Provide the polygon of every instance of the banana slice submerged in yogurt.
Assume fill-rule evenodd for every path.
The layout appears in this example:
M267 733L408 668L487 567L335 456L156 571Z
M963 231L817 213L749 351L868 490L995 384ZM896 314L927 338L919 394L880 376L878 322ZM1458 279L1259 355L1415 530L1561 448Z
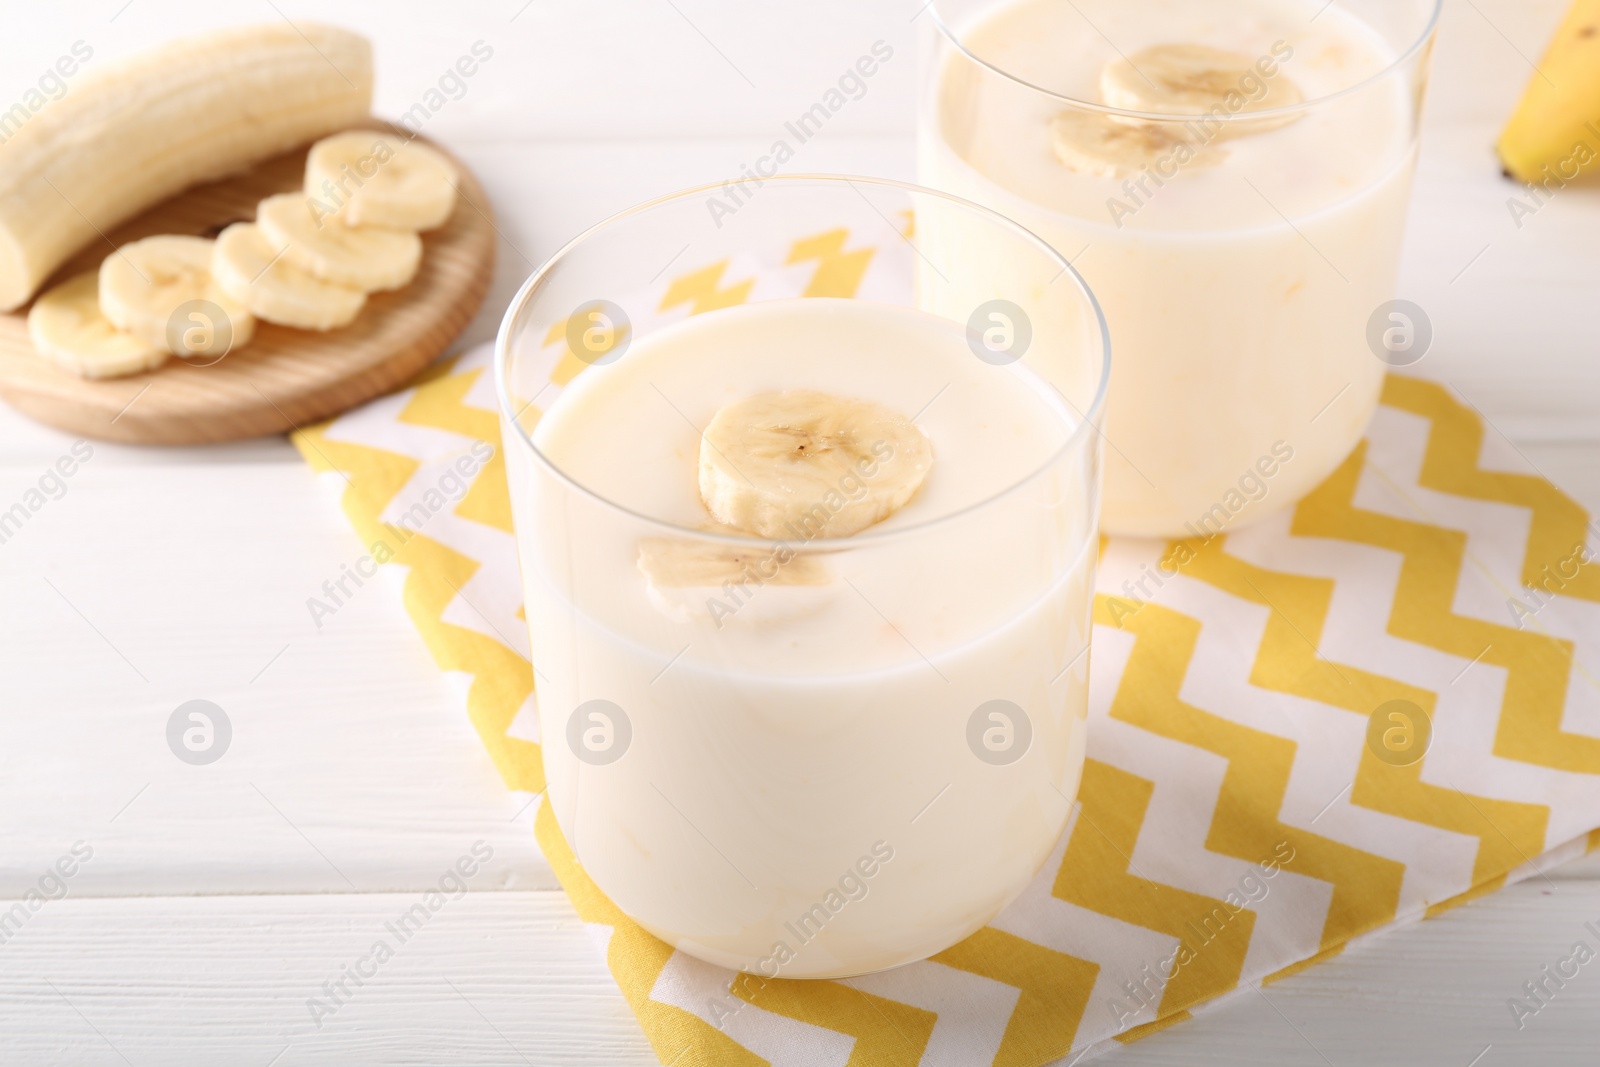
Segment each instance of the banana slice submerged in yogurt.
M1152 46L1108 62L1101 72L1099 90L1102 103L1127 111L1174 116L1174 121L1147 121L1086 111L1063 111L1051 124L1056 157L1071 171L1116 179L1125 178L1150 167L1173 173L1182 168L1214 166L1228 157L1220 142L1273 130L1295 120L1295 116L1238 117L1290 107L1305 99L1297 85L1280 71L1277 59L1253 60L1241 53L1188 42Z

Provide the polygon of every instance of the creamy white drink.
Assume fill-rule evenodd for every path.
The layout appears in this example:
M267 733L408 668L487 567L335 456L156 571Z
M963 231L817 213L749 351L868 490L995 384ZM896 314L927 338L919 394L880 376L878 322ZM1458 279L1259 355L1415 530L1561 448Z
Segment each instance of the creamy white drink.
M1418 72L1380 76L1401 58L1381 33L1339 5L1310 0L1041 0L959 5L941 2L939 12L965 52L944 43L926 76L920 151L921 181L994 208L1032 230L1073 260L1099 298L1110 327L1115 361L1108 409L1104 528L1113 533L1161 536L1210 535L1289 506L1329 474L1359 440L1377 403L1384 367L1367 343L1367 321L1394 294L1398 253L1414 165ZM923 220L940 246L972 263L966 300L973 307L989 298L996 277L1027 285L1003 251L954 212ZM947 294L939 309L955 316L963 296Z
M1080 422L1059 394L1019 362L1000 367L976 358L962 326L913 309L858 299L778 299L704 313L637 338L619 359L584 369L535 425L531 441L544 460L510 450L514 494L549 792L555 816L588 874L627 914L676 947L716 963L775 978L843 976L914 961L950 945L990 920L1038 871L1064 826L1083 762L1093 525L1093 476L1060 461ZM792 431L796 444L780 454L768 446Z

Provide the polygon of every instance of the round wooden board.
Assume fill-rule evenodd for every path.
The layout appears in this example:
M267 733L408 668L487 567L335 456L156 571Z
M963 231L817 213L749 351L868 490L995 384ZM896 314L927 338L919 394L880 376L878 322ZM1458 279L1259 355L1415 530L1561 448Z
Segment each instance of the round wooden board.
M186 444L223 441L289 431L347 409L404 384L441 353L475 315L491 282L496 236L485 194L458 159L460 195L453 215L443 227L424 235L425 253L416 278L403 290L371 294L359 317L347 327L319 334L260 322L252 342L209 366L194 366L174 357L154 372L100 381L80 379L37 355L26 330L26 310L0 316L0 396L34 419L83 436L131 443ZM257 203L266 196L301 189L306 151L304 147L230 179L190 189L112 231L64 265L45 288L76 273L96 268L113 247L157 233L215 236L225 225L254 218ZM374 120L358 128L396 129Z

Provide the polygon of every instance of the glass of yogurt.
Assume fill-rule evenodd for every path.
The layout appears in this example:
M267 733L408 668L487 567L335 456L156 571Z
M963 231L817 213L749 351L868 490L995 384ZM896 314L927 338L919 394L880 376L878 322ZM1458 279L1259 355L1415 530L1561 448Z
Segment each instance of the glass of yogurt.
M1376 407L1385 369L1383 339L1393 326L1396 277L1439 0L935 0L927 13L920 88L919 179L992 208L1040 235L1081 269L1104 306L1119 356L1108 409L1104 524L1108 532L1138 536L1209 537L1290 506L1334 470L1360 439ZM1029 268L953 213L940 238L982 265L978 295L996 277L1025 285Z
M1056 250L992 211L917 187L863 178L794 177L695 189L626 211L576 239L531 276L510 307L497 342L496 371L550 802L558 824L590 878L630 917L683 952L766 979L852 976L926 958L976 931L1019 893L1045 862L1063 829L1081 776L1108 338L1090 289ZM1018 270L981 287L962 251L926 238L920 227L932 216L961 222Z

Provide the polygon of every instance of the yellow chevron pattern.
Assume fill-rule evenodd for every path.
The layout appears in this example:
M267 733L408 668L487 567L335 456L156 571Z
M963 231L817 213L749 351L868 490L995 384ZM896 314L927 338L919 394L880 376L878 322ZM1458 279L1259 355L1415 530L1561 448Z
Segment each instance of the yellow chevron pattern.
M847 253L843 251L849 232L844 229L837 229L795 242L786 261L790 265L816 260L818 265L802 296L807 297L854 297L876 250L870 247Z
M1152 1022L1139 1025L1114 1035L1114 1040L1123 1044L1129 1044L1193 1017L1189 1011L1177 1011Z
M846 1067L876 1067L914 1067L920 1060L937 1017L932 1013L897 1001L868 994L846 982L785 980L777 979L757 987L752 983L735 983L733 995L764 1010L801 1022L844 1033L855 1041Z
M691 314L699 314L744 303L755 283L754 277L721 288L721 281L729 263L725 260L674 279L668 287L658 306L658 310L664 311L688 304Z
M1283 841L1295 850L1294 871L1330 882L1334 894L1320 937L1325 949L1395 917L1404 867L1399 863L1287 824L1278 820L1296 751L1295 742L1234 723L1184 702L1178 695L1193 656L1200 628L1195 620L1151 603L1123 624L1139 637L1109 715L1224 757L1229 761L1205 845L1213 851L1250 862L1264 862ZM1109 611L1097 597L1096 621L1110 622Z
M1515 505L1531 511L1533 517L1522 574L1523 585L1550 593L1600 602L1600 565L1574 560L1574 550L1586 543L1590 518L1580 506L1557 487L1539 476L1486 470L1478 465L1485 435L1484 423L1466 405L1456 402L1443 385L1412 378L1393 376L1385 383L1384 404L1429 419L1432 427L1419 484L1440 492L1471 499ZM1571 567L1560 567L1567 560L1573 560ZM1576 571L1570 579L1564 572Z
M1222 900L1178 889L1129 873L1131 859L1156 783L1092 759L1086 761L1080 794L1081 810L1051 892L1067 902L1173 937L1193 959L1175 958L1179 966L1170 976L1158 966L1151 969L1161 984L1159 989L1142 988L1141 993L1158 997L1160 1019L1221 994L1238 985L1256 919L1249 909L1237 910ZM1124 981L1140 981L1131 974Z
M1295 523L1309 532L1390 549L1406 556L1389 628L1394 635L1458 656L1464 664L1481 655L1481 662L1507 671L1506 692L1495 745L1495 755L1575 772L1600 775L1600 739L1561 730L1573 660L1572 644L1538 633L1457 615L1450 608L1456 580L1465 556L1465 536L1455 531L1342 507L1329 488L1338 485L1335 478L1308 499Z
M992 1061L994 1067L1030 1067L1067 1055L1071 1050L1100 966L988 926L970 937L931 958L934 962L1017 987L1018 1001L1008 1021L1004 1037Z
M512 532L509 492L506 482L498 414L465 404L466 393L488 372L486 368L436 378L419 388L398 417L401 422L453 432L468 440L484 441L494 446L494 454L483 471L484 477L477 478L455 510L455 515L488 525L507 533Z
M1103 1042L1133 1040L1179 1022L1239 985L1279 981L1339 952L1349 938L1398 919L1406 865L1372 851L1377 844L1291 824L1281 814L1295 766L1319 755L1313 746L1237 722L1228 707L1196 707L1185 680L1216 667L1195 659L1203 623L1168 604L1100 595L1093 605L1097 627L1120 642L1126 660L1093 665L1109 700L1090 717L1202 752L1221 776L1198 782L1142 749L1137 773L1097 757L1094 720L1075 822L1058 862L1002 920L932 958L917 981L958 983L926 1003L954 1003L981 977L1004 996L1005 1009L969 1003L966 1013L1004 1011L980 1027L848 982L742 981L726 973L728 996L760 1009L740 1018L740 1027L782 1026L785 1062L812 1063L803 1035L818 1029L844 1036L850 1065L915 1065L959 1042L962 1062L1035 1067ZM473 577L518 585L497 415L483 399L489 362L480 351L431 367L383 417L362 410L295 436L312 467L343 474L342 507L365 544L384 545L405 568L402 602L442 668L470 676L467 712L508 786L538 794L544 786L538 745L511 736L533 690L533 670L508 641L454 623ZM1600 806L1579 812L1552 787L1550 804L1507 796L1492 778L1446 784L1429 772L1442 745L1460 744L1448 721L1456 706L1424 686L1322 655L1336 627L1334 581L1249 563L1240 548L1253 530L1192 547L1182 576L1267 615L1247 678L1212 678L1204 690L1283 694L1362 717L1390 699L1409 699L1437 717L1434 753L1410 768L1391 767L1363 749L1345 803L1457 836L1474 846L1472 869L1427 906L1432 915L1491 891L1535 857L1600 849ZM1575 669L1580 651L1600 644L1553 638L1532 618L1526 626L1459 616L1453 607L1461 574L1486 567L1461 533L1438 523L1365 511L1354 505L1356 487L1367 474L1390 482L1381 421L1373 439L1295 510L1291 537L1342 540L1400 560L1387 634L1478 665L1459 687L1504 685L1496 718L1492 754L1555 782L1573 774L1600 775L1600 740L1563 727L1572 687L1591 683ZM1425 515L1428 493L1511 506L1532 519L1524 543L1494 558L1520 558L1521 573L1493 576L1514 596L1538 589L1540 598L1600 603L1600 567L1570 562L1589 529L1589 516L1543 479L1483 467L1485 428L1476 414L1439 386L1392 376L1383 397L1390 410L1427 420L1429 431L1417 486L1395 485ZM767 1063L703 1012L654 999L675 950L632 923L598 890L564 841L547 801L539 801L535 837L585 922L609 931L607 963L662 1062L679 1067ZM1171 840L1157 796L1211 815L1204 840L1183 843L1248 865L1269 860L1282 842L1294 852L1285 869L1326 884L1330 903L1301 933L1321 950L1306 959L1250 951L1279 893L1248 904L1151 879L1134 861ZM806 280L789 271L729 280L732 260L691 265L627 306L697 314L745 302L761 280L762 294L849 297L901 247L851 247L847 229L800 235L776 250L773 266L815 265ZM1071 954L1035 938L1035 932L1063 932L1084 912L1162 936L1192 952L1164 981L1143 987L1157 1019L1132 1028L1117 1025L1120 985L1161 962L1110 949ZM461 499L415 534L385 524L380 518L445 459L430 453L448 439L491 442L496 451ZM461 522L497 532L507 546L503 557L479 559L459 546ZM565 323L555 324L543 343L563 346L550 377L562 387L588 366L565 348ZM1160 550L1102 538L1101 555Z
M405 537L378 518L421 465L415 460L390 452L334 440L320 427L297 432L294 439L312 468L341 470L349 480L343 499L344 509L365 545L391 544L394 561L409 567L402 594L406 608L441 669L461 671L473 677L467 699L469 717L509 788L541 792L545 779L537 745L507 735L516 714L533 690L532 670L528 662L502 642L443 620L443 612L480 565L421 532ZM461 432L471 426L474 436L495 446L495 457L485 469L501 463L499 433L493 414L483 422L480 409L464 409L459 397L483 369L451 374L455 360L439 364L418 387L406 411L422 421L432 412L439 428ZM478 477L456 511L464 517L487 516L498 528L510 530L509 513L495 510L505 495L495 485L504 481L503 465L497 480Z
M1272 973L1264 977L1261 982L1263 986L1284 980L1311 968L1320 963L1340 955L1345 950L1342 944L1322 950L1315 954Z
M1348 710L1365 718L1390 699L1407 699L1433 715L1436 695L1403 682L1323 659L1317 650L1331 605L1332 581L1270 571L1226 554L1224 537L1198 549L1184 573L1272 610L1250 681L1256 685ZM1512 868L1541 850L1548 811L1542 807L1471 795L1421 781L1425 761L1406 767L1390 766L1363 747L1350 803L1480 839L1473 879L1478 883ZM1326 503L1324 494L1353 493L1360 468L1357 455L1326 482L1316 495L1301 505L1302 510Z

